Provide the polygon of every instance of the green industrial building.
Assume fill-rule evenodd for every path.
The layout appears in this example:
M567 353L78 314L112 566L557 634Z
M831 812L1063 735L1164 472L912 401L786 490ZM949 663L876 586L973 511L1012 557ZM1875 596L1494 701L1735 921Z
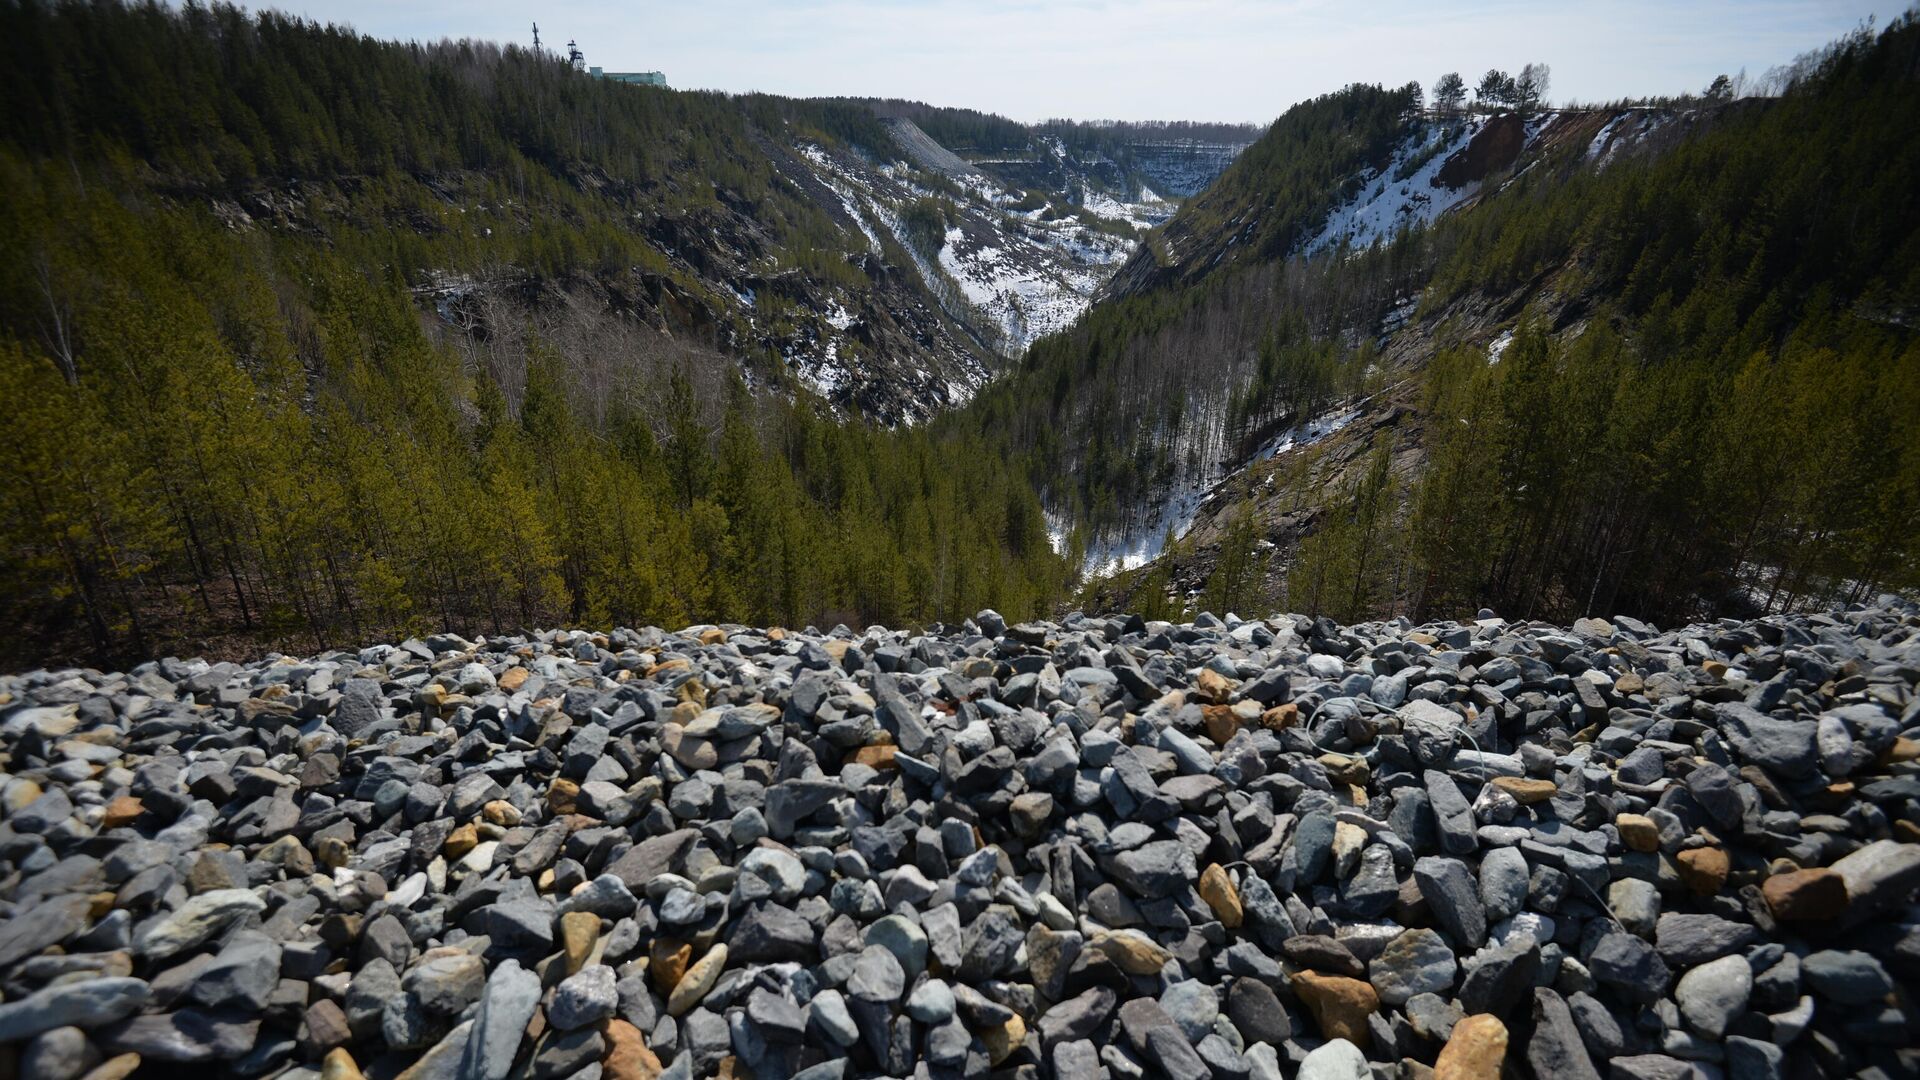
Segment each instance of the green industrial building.
M657 71L641 72L608 72L597 66L588 69L590 74L596 77L628 84L665 87L667 83L662 72Z

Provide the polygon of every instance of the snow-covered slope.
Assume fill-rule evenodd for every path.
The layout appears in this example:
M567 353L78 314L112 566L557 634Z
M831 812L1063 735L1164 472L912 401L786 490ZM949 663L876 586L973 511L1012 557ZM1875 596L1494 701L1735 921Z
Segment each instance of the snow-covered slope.
M1314 253L1343 244L1361 248L1390 237L1399 229L1429 223L1475 194L1481 182L1471 179L1455 187L1440 182L1439 173L1455 155L1465 150L1486 125L1486 118L1473 118L1454 124L1437 124L1421 128L1402 143L1384 167L1371 170L1361 180L1359 194L1331 211L1320 233L1302 245L1303 252Z
M1338 247L1363 248L1391 238L1398 230L1428 224L1479 196L1486 177L1498 175L1543 145L1563 140L1585 143L1584 158L1598 169L1615 157L1643 144L1687 115L1645 107L1613 110L1552 110L1523 118L1513 114L1437 119L1417 124L1382 166L1369 168L1357 180L1357 193L1331 210L1319 232L1299 246L1300 253L1312 254Z
M1170 215L1176 207L1147 191L1145 198L1126 202L1086 182L1070 193L1038 193L1012 189L988 173L965 164L906 121L889 123L902 148L899 159L874 162L850 151L806 143L798 150L839 203L838 209L858 223L878 256L897 243L948 315L973 329L987 347L1005 357L1019 356L1035 338L1065 327L1086 308L1099 288L1138 245L1140 232ZM910 207L931 201L945 217L937 249L907 226ZM818 384L835 381L835 358L825 355L825 341L804 366L803 376ZM963 402L991 372L981 371L944 404Z
M805 252L773 251L752 231L751 210L722 200L712 218L737 218L740 228L719 229L664 215L643 225L671 267L699 287L666 298L681 327L741 354L777 358L787 374L840 409L890 424L919 422L964 403L1037 338L1069 326L1137 249L1145 232L1170 218L1179 205L1143 177L1160 177L1182 193L1207 182L1244 147L1221 125L1217 142L1172 138L1148 145L1109 131L1061 136L1001 120L1002 141L992 153L956 153L906 116L880 114L881 133L846 141L795 125L769 134L761 146L787 186L805 194L835 225Z

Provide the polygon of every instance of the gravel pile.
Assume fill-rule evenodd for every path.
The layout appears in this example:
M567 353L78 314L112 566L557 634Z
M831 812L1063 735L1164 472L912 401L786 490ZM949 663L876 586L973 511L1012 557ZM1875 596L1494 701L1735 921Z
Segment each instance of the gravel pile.
M51 1080L151 1074L404 1078L992 1076L1200 1080L1553 1077L1896 1077L1920 1074L1913 984L1920 975L1920 609L1888 600L1874 609L1657 631L1636 621L1347 626L1296 617L1170 625L1119 617L1009 626L993 612L931 635L698 628L468 640L450 636L248 665L165 660L119 674L67 670L0 678L0 1074Z

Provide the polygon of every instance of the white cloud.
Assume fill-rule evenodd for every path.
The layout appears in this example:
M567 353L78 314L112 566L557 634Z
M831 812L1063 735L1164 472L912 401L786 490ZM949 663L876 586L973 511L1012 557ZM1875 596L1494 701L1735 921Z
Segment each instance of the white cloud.
M1906 4L1820 0L1626 0L1579 4L1494 0L1449 4L1403 0L974 0L704 0L698 3L469 0L281 0L275 5L385 38L472 37L526 42L536 17L549 46L577 39L591 62L614 70L661 69L677 87L819 95L903 97L990 110L1028 121L1054 116L1268 121L1296 101L1357 81L1430 84L1442 71L1459 70L1471 80L1491 66L1513 69L1535 59L1553 65L1555 97L1594 100L1699 89L1716 74L1745 68L1755 74L1842 34L1873 13L1884 23Z

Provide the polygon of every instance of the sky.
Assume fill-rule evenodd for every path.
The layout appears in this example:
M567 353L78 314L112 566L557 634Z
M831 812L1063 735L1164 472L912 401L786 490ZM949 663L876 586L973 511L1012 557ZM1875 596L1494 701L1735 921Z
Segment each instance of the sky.
M1029 122L1048 118L1267 122L1298 101L1356 82L1431 84L1443 72L1459 70L1471 84L1490 67L1514 71L1529 61L1550 64L1553 101L1597 101L1700 90L1717 74L1745 70L1755 76L1844 34L1872 15L1882 27L1910 4L1838 0L1531 0L859 0L246 0L249 7L274 7L392 39L474 38L529 43L534 19L550 48L577 39L589 62L613 70L662 70L673 87L791 95L896 97L981 109Z

